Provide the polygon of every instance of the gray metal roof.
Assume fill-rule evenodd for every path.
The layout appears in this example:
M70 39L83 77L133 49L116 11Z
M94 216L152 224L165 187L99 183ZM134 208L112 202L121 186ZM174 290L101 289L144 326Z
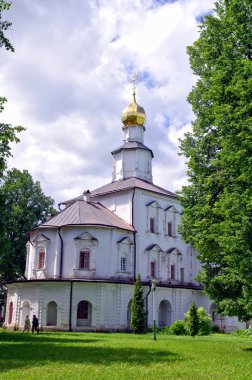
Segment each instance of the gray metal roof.
M175 193L171 192L149 182L140 179L135 177L134 177L123 180L113 182L105 185L92 191L91 192L91 198L115 192L123 191L132 189L137 188L163 195L175 198L178 196ZM83 197L82 195L66 201L59 204L67 205L73 203L74 201L82 199Z
M147 150L151 152L152 158L154 157L152 150L143 144L139 142L135 141L129 141L127 142L118 148L111 152L112 155L121 151L125 149L125 150L132 149L140 149Z
M75 225L86 225L103 226L111 228L117 228L126 230L130 231L134 231L133 227L115 214L99 203L90 203L83 200L77 200L72 203L57 215L53 217L49 220L41 224L39 227L57 227Z
M171 192L151 183L135 177L133 177L121 181L117 181L110 183L92 191L91 194L92 197L112 192L114 192L135 188L137 188L164 195L174 197L176 197L176 194Z

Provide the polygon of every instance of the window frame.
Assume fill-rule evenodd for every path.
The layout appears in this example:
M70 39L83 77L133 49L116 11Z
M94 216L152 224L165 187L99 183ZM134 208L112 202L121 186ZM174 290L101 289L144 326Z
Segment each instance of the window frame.
M45 269L46 259L46 250L44 248L40 248L38 252L38 259L37 268L38 270L42 270Z
M150 276L154 278L156 277L156 262L157 261L153 260L151 261L150 262Z
M89 249L81 249L79 253L79 269L82 270L90 270L90 258L91 254Z

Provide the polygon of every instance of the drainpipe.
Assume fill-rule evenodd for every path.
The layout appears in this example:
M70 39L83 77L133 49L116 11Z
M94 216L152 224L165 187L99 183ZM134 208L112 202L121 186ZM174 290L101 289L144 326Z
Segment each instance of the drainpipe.
M72 332L72 298L73 284L73 280L71 280L70 283L70 300L69 304L70 302L69 315L69 332Z
M58 234L60 238L61 242L60 257L60 263L59 278L60 279L62 278L62 274L63 262L63 255L64 249L63 240L60 232L62 227L59 227L58 230Z
M133 235L134 249L133 266L133 276L135 282L136 280L136 233L134 225L134 202L135 192L135 188L133 189L132 202L132 225L134 229Z
M146 312L146 332L148 329L148 312L149 314L148 305L148 297L151 291L151 283L149 283L149 289L148 293L147 293L145 298Z

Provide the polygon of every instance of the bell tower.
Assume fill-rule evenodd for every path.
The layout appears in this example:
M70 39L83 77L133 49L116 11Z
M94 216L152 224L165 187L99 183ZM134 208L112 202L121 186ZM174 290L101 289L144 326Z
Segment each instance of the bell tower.
M116 149L112 152L113 158L113 165L112 182L134 177L153 183L152 182L152 159L154 156L151 149L150 149L144 145L144 135L146 118L145 109L136 102L136 84L137 78L135 75L131 81L133 85L132 89L133 91L133 102L123 109L121 118L123 125L122 129L124 133L123 145Z

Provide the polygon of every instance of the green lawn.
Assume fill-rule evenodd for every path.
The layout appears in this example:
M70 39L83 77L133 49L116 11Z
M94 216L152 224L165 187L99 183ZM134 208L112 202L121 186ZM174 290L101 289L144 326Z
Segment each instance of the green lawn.
M120 380L145 379L154 380L158 379L219 380L232 379L247 380L252 379L252 338L242 338L225 335L215 335L207 337L181 337L162 335L157 335L157 341L153 341L152 335L115 334L93 333L43 333L35 335L18 332L7 332L0 329L0 379L100 379Z

